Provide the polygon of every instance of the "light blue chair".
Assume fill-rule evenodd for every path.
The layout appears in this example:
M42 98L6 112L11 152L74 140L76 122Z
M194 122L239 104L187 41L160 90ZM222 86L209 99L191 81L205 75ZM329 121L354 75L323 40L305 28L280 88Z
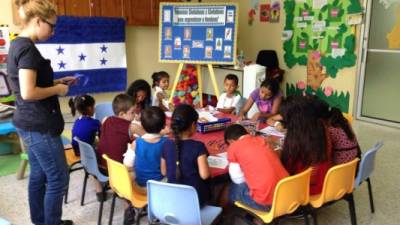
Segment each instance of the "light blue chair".
M195 189L192 186L166 183L152 180L147 182L148 212L148 216L149 224L158 220L162 223L170 224L191 225L210 225L218 216L221 212L223 208L205 205L204 207L200 209L197 193Z
M104 103L96 104L95 109L95 113L94 118L102 122L102 120L106 117L113 116L114 114L111 102L106 102Z
M376 143L373 147L364 154L363 154L359 167L358 173L355 179L354 188L356 188L360 186L362 182L366 180L368 185L369 198L370 202L371 211L373 214L375 210L374 206L373 197L370 178L375 166L375 159L377 151L383 146L383 142L381 141Z
M109 179L99 171L98 164L95 152L92 146L91 145L80 140L76 137L74 137L74 140L78 142L81 160L81 163L84 168L85 173L82 193L81 202L81 206L83 206L84 202L86 187L88 176L91 175L93 176L101 183L102 187L102 193L104 197L105 195L109 185L108 184ZM104 201L100 201L100 206L98 220L98 224L100 225L101 223L103 204Z
M0 218L0 225L12 225L10 222L2 218Z

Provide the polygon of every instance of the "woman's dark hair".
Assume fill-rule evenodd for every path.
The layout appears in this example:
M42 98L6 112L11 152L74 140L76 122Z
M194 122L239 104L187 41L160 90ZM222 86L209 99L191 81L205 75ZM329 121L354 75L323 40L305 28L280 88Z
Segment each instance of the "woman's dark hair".
M238 124L232 124L225 129L224 134L224 140L227 145L229 145L229 140L236 140L240 138L242 136L248 134L248 133L244 127L242 125Z
M137 102L137 104L139 104L142 109L146 108L146 107L151 105L151 88L148 82L142 79L138 79L131 83L131 84L127 90L126 93L127 94L130 96L132 96L135 100L136 102L137 92L140 91L144 91L146 94L146 98L141 102Z
M309 98L301 96L290 96L281 103L280 112L283 118L283 124L287 131L283 146L281 157L282 162L290 174L295 173L296 164L301 163L302 166L307 167L317 163L322 162L328 159L327 150L326 132L322 120L317 118L312 106L311 100Z
M260 87L264 87L270 90L272 94L272 96L274 96L278 93L279 89L279 82L276 80L271 78L267 78L261 83Z
M89 109L90 107L94 107L95 103L95 101L93 97L89 95L85 94L84 95L80 95L75 97L76 98L70 98L68 104L71 110L72 117L73 116L75 116L77 110L81 115L86 116L89 114Z
M236 84L234 85L238 86L238 77L234 74L229 74L227 75L226 75L224 80L231 80Z
M176 177L178 181L181 173L180 168L180 156L181 142L181 138L180 136L182 132L186 131L191 128L192 124L197 122L199 116L195 109L191 106L186 104L182 104L178 106L177 106L174 111L172 115L171 124L171 128L175 139L176 149Z
M353 140L354 138L354 134L350 125L346 118L343 116L342 112L339 108L335 107L332 107L330 113L330 125L337 128L338 127L340 127L346 134L349 140Z
M309 99L311 103L313 108L314 108L314 112L317 117L317 118L321 119L325 121L329 119L330 117L330 108L329 104L324 101L316 96L314 95L312 96L307 96Z
M161 108L155 106L151 106L151 107L146 108L142 111L140 121L141 119L141 124L146 132L149 133L155 133L153 134L160 133L160 132L165 126L166 120L166 116L164 112Z
M170 77L168 73L164 71L160 71L158 72L154 72L152 75L153 82L152 86L153 88L159 85L160 80L165 78L169 79L169 77Z

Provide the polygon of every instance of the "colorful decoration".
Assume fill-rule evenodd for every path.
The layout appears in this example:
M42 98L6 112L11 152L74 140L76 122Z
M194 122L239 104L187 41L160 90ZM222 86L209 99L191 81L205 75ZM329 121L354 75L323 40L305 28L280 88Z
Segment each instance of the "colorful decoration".
M200 100L200 96L198 92L198 86L197 71L195 66L187 63L185 69L183 69L180 75L179 81L177 85L175 94L173 98L173 103L175 106L181 104L188 104L196 106L199 106Z
M280 11L281 7L280 0L272 0L271 5L271 15L270 22L273 23L278 23L280 20Z
M270 19L270 4L260 4L260 22L268 22Z
M397 21L392 30L390 33L388 33L386 37L388 41L388 48L395 49L399 49L400 47L400 7L398 7L397 11L398 11L397 15L398 15Z

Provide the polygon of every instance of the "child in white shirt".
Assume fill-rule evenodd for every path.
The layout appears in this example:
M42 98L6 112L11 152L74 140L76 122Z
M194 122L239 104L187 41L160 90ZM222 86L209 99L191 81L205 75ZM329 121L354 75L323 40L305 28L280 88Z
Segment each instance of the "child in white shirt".
M168 73L164 71L159 71L161 72L156 72L152 74L153 83L152 87L153 87L155 92L153 96L152 102L152 106L156 106L160 107L163 111L170 111L170 107L169 102L168 95L166 91L168 89L169 85L169 77L170 77Z
M227 74L224 80L224 84L225 92L221 94L221 95L218 100L217 106L217 110L224 113L234 114L238 108L238 105L241 99L241 95L240 94L237 90L238 84L238 78L236 75L232 74Z

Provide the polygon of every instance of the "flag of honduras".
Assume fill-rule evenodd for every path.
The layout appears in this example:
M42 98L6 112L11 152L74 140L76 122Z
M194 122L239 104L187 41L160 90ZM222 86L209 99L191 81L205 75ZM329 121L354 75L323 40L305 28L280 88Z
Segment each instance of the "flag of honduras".
M36 45L43 56L50 60L54 73L55 79L66 76L75 76L79 78L77 84L70 87L68 95L75 95L85 93L90 93L120 91L126 89L127 78L125 40L125 20L117 18L93 17L79 17L59 16L57 22L55 29L55 35L45 42L41 42Z

